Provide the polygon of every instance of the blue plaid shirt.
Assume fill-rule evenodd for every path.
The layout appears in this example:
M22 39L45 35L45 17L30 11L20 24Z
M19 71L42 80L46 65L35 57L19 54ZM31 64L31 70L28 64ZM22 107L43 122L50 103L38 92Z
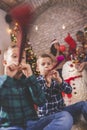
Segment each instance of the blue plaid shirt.
M62 91L68 94L72 92L72 87L67 83L63 81L62 84L59 85L58 82L57 82L54 80L52 80L51 85L50 87L47 87L46 82L43 76L39 76L38 78L37 76L37 79L39 83L42 88L42 89L45 93L46 98L46 102L43 106L39 107L38 108L38 116L40 117L48 115L62 110L63 109L65 105L64 106L64 101L62 95L61 91L62 93Z

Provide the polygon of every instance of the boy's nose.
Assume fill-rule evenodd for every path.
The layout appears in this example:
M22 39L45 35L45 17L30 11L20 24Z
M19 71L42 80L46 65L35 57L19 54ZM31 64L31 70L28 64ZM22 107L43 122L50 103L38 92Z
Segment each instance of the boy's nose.
M49 68L48 64L47 66L45 66L46 69L50 69Z
M19 65L18 61L14 61L16 62L12 62L14 63L12 64Z
M48 64L45 64L45 67L48 67Z

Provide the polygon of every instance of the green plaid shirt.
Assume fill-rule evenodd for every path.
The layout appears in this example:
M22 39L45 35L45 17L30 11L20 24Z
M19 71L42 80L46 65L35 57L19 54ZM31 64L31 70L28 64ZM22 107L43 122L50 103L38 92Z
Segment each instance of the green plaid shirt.
M10 76L2 75L4 76L0 76L0 107L1 107L3 112L6 113L6 114L8 118L4 120L7 121L8 123L8 125L16 125L20 126L25 125L26 121L29 120L33 120L37 119L37 115L35 110L34 109L34 104L38 105L39 106L43 105L43 104L45 101L45 97L38 83L37 82L36 78L33 74L31 77L27 78L23 78L23 77L19 80L15 80L15 79L8 77ZM5 122L2 126L0 123L1 126L0 127L5 125L4 124L7 122ZM0 117L1 119L2 117L2 116Z

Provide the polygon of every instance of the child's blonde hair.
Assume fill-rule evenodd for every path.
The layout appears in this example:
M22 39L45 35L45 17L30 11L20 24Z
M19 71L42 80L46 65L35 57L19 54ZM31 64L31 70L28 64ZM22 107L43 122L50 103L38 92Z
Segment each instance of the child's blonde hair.
M44 58L50 58L53 64L53 60L51 56L49 55L51 54L44 53L40 55L37 60L37 66L39 63L39 59Z
M19 48L18 47L17 45L10 45L4 52L4 60L6 60L7 59L9 50L11 50L15 48Z

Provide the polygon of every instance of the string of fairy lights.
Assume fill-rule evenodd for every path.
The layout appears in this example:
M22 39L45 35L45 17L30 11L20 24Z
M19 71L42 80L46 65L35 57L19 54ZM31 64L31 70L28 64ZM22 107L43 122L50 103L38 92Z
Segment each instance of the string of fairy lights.
M15 43L16 45L17 41L17 36L19 29L18 25L19 27L18 23L15 23L14 29L13 27L11 34L10 32L10 34L12 43Z

